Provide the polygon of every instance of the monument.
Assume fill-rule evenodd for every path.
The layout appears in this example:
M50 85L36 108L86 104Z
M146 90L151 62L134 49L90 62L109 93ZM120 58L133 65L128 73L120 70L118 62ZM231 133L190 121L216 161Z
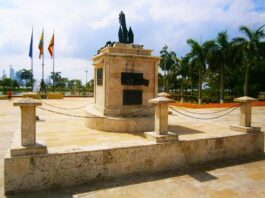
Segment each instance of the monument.
M158 63L161 58L152 55L152 50L143 48L143 45L133 44L134 37L131 28L127 31L125 16L122 11L119 16L120 27L118 35L119 37L119 42L107 42L106 46L100 49L97 55L93 57L94 73L94 104L89 106L86 110L86 115L89 117L94 116L94 118L86 118L86 125L87 127L105 131L130 132L135 132L152 131L154 128L154 109L147 101L157 96L158 70Z

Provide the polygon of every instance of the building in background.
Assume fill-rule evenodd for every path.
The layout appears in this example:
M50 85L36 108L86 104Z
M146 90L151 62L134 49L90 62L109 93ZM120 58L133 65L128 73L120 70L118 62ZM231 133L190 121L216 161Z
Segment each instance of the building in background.
M7 77L6 72L7 71L3 70L2 75L2 79L5 79Z
M10 65L9 76L10 79L15 80L15 71L12 65Z

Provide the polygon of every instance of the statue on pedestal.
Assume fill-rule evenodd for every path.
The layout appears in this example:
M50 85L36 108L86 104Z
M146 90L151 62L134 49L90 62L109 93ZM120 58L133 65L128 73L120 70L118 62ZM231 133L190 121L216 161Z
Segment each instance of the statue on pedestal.
M119 21L120 25L119 32L118 31L119 42L122 43L130 44L134 42L134 35L132 30L130 26L129 31L129 33L126 26L126 22L125 15L122 10L121 13L119 15Z

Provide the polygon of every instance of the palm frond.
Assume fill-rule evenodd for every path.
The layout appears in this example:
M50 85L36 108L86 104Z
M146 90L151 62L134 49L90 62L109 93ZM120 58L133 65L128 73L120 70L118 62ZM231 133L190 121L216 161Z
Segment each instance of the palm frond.
M249 40L251 40L253 36L253 32L249 27L245 26L240 26L239 30L246 35Z

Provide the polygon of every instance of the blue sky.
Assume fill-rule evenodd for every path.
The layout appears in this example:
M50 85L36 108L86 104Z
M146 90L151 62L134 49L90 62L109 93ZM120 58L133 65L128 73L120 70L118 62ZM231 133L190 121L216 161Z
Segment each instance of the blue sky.
M1 21L0 32L0 77L3 69L8 70L10 64L17 70L23 68L30 68L30 60L28 56L29 45L31 33L31 27L34 26L34 74L36 78L41 78L41 60L38 59L38 44L42 28L45 30L45 49L46 49L51 38L53 30L55 28L55 44L56 56L55 63L56 71L61 71L63 76L85 80L85 70L88 69L88 77L90 80L93 76L93 69L91 61L91 57L96 54L97 50L104 45L106 41L117 41L119 24L118 19L119 12L123 10L126 15L127 26L131 26L135 35L135 43L142 44L147 48L154 49L154 55L158 55L161 48L166 44L181 57L188 52L189 48L186 43L187 39L192 38L202 42L206 40L215 38L218 32L223 30L227 30L231 39L239 34L238 29L240 25L247 25L253 28L257 28L265 23L265 0L137 0L133 1L115 0L111 1L103 0L23 0L0 0L0 17ZM48 76L52 69L52 61L49 56L47 50L45 50L45 76Z

